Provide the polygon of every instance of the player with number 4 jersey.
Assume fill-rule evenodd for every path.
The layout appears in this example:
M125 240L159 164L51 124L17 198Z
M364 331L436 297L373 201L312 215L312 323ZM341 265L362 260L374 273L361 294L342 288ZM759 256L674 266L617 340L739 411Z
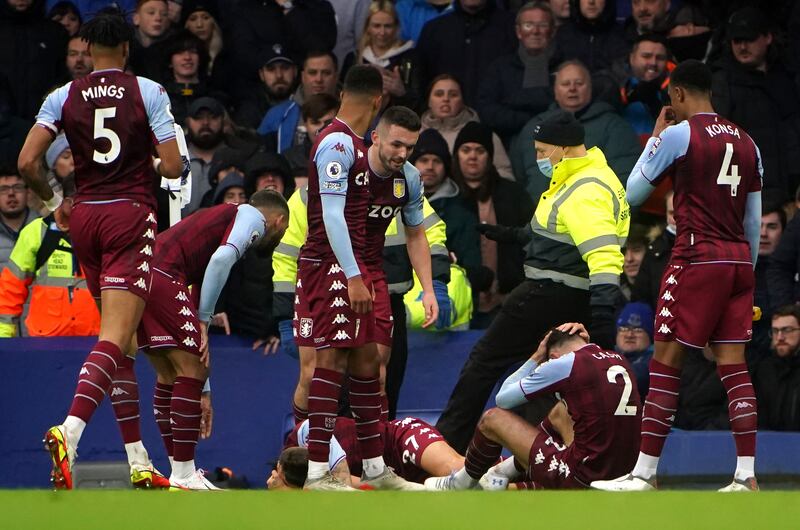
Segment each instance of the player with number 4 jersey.
M751 339L754 273L760 238L762 166L758 147L742 128L716 114L711 104L711 71L700 61L684 61L672 72L669 90L672 105L663 109L648 144L628 179L627 195L631 205L642 204L660 182L672 177L674 189L674 211L677 233L670 261L663 275L655 322L655 351L650 367L650 386L643 413L640 454L633 472L612 481L598 481L592 487L615 491L654 490L658 461L677 409L681 370L686 347L702 348L709 343L715 357L718 373L728 396L730 421L737 450L737 466L733 482L720 491L753 491L758 489L754 471L757 412L756 399L744 357L745 343Z
M641 408L634 375L627 360L617 352L603 350L595 344L588 343L589 337L582 324L568 323L550 331L541 342L532 357L504 382L496 397L497 407L484 413L467 450L464 468L448 476L432 477L424 482L429 490L473 489L479 487L491 490L505 489L511 483L524 478L516 487L528 489L564 489L587 488L591 481L616 476L622 470L629 469L635 460L639 439ZM557 405L549 417L536 428L509 410L529 401L556 393L565 406L569 419L558 421L561 405ZM513 457L496 464L503 446L511 450Z
M126 447L134 485L152 485L165 479L155 472L139 436L138 413L138 395L132 358L127 356L149 292L152 276L150 265L154 250L156 225L154 184L158 174L167 178L177 178L188 173L188 161L180 155L166 91L155 82L124 73L133 32L120 13L102 12L81 28L81 38L87 42L94 66L94 72L53 91L46 99L19 155L19 169L31 188L54 214L61 230L69 230L76 256L84 271L89 291L102 303L99 339L81 368L72 406L63 424L52 427L45 435L45 443L53 462L52 477L55 487L70 489L72 485L71 468L84 427L113 384L115 391L111 397ZM62 129L70 145L75 164L76 201L64 200L50 188L42 159L49 145ZM114 401L117 395L126 395L125 401Z

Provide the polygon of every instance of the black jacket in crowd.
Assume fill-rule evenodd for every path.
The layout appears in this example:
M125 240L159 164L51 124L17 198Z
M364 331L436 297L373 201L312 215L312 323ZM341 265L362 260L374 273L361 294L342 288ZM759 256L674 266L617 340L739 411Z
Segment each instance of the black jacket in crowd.
M0 74L5 75L10 82L13 105L11 113L32 122L40 107L45 96L66 73L65 59L68 38L65 30L61 25L44 17L44 0L37 0L26 10L20 13L13 10L5 0L0 5Z
M776 248L770 257L770 263L766 273L766 280L770 288L770 303L773 310L783 306L793 304L800 300L800 291L798 287L797 275L800 271L800 216L795 216L787 225Z
M650 243L631 290L631 302L647 302L655 311L661 286L662 275L669 261L675 240L675 236L665 230L660 236Z
M724 58L717 62L712 91L712 104L718 113L743 128L753 139L760 149L764 172L764 189L776 189L793 197L800 180L800 167L796 159L800 149L800 101L797 87L793 80L780 63L774 62L770 64L766 73L744 67L727 54Z
M616 2L606 1L604 10L596 21L589 21L580 13L579 0L570 0L570 19L558 29L555 39L556 45L565 60L577 59L584 63L591 72L609 68L615 60L626 55L629 50L629 46L624 36L623 30L616 22Z
M461 83L465 104L474 107L477 101L478 86L486 74L486 70L493 60L516 49L518 41L514 33L514 19L512 14L498 7L495 2L489 0L477 14L469 14L464 11L459 2L454 2L452 12L429 21L423 28L416 49L421 62L423 86L427 87L433 78L444 73L453 74Z
M402 105L421 112L426 107L427 101L423 102L426 88L423 83L419 60L415 48L411 47L388 59L388 64L383 67L390 71L397 68L406 91L402 97L391 96L388 105ZM354 51L346 56L341 69L340 79L343 84L347 72L357 61L357 56ZM372 64L363 59L361 64Z
M479 88L477 108L482 122L491 127L507 145L511 138L520 132L527 122L535 116L547 110L554 99L552 85L541 87L523 88L525 68L518 50L500 57L490 64ZM555 50L548 61L551 73L560 62L562 56Z
M753 381L757 398L759 428L764 429L782 431L800 431L800 356L796 353L790 357L782 358L774 354L764 359L755 367Z

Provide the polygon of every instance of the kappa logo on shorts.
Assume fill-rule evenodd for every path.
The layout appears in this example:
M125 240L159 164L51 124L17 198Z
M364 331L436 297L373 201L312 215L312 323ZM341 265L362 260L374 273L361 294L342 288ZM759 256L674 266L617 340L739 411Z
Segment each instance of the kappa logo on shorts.
M161 336L151 336L150 339L151 342L163 342L172 341L175 339L170 335L165 335Z
M333 340L350 340L351 338L345 331L340 329L340 331L339 329L335 335L334 334Z
M193 338L187 337L181 342L185 345L191 347L197 347L197 344Z
M329 289L329 291L336 291L341 290L346 288L346 286L339 280L334 280L331 285Z
M549 463L548 472L551 472L557 470L559 466L559 461L554 455Z
M419 434L425 434L431 431L431 429L426 427L426 428L421 429L419 432Z
M150 273L150 268L148 263L146 262L142 262L138 268L136 269L146 273Z
M180 329L187 331L196 332L197 330L193 323L186 321L184 324Z
M142 278L139 278L133 285L142 289L146 290L147 288L147 286L145 282Z
M668 308L664 307L663 307L659 314L659 315L663 317L671 318L674 316L673 315Z
M674 298L669 290L665 290L665 291L661 298L666 301L672 301L676 300Z
M308 338L312 335L313 327L313 318L301 318L299 325L299 333L300 337L304 338Z
M333 263L335 264L332 264L327 274L328 275L341 273L343 270L337 263Z
M535 456L534 463L536 465L542 464L545 460L545 457L541 449L538 449L537 455Z
M300 302L299 296L297 295L296 294L294 302L295 304L299 304Z
M188 316L186 317L194 316L193 312L187 307L183 305L181 309L178 313L183 316Z
M674 276L675 275L670 274L670 275L666 281L667 284L670 285L677 285L678 283Z
M560 461L559 464L559 474L564 476L566 478L569 476L570 472L569 466L562 461Z
M330 308L338 308L348 306L350 305L341 297L335 297L333 301L330 306Z
M153 255L152 249L150 245L149 244L144 246L140 252L140 254L143 254L152 257Z
M348 323L350 322L344 314L338 313L335 317L332 322L332 324L343 324Z
M183 291L179 291L175 298L177 300L184 302L188 302L189 300L187 296Z
M671 334L672 332L669 327L665 324L662 324L658 330L659 333L664 334Z
M155 234L153 229L152 228L148 228L146 232L144 233L143 237L146 238L153 240L155 240Z
M146 219L146 222L157 223L154 213L150 212Z

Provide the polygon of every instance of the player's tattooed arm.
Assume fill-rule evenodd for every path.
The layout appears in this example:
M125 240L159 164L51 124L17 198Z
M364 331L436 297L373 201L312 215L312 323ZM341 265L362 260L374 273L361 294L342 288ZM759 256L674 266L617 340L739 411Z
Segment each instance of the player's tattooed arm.
M331 471L331 473L335 479L337 479L341 482L351 486L353 486L352 482L353 478L348 465L346 459L342 459Z

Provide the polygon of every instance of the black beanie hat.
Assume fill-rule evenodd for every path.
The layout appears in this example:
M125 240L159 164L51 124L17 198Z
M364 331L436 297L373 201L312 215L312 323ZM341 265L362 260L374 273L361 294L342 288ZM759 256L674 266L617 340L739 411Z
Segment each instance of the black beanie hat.
M494 156L494 147L492 131L488 126L476 121L471 121L464 126L458 134L455 141L453 151L454 157L461 145L472 142L482 145L488 152L490 161Z
M562 111L548 119L534 129L534 140L540 141L548 144L565 147L577 146L584 144L584 127L570 112Z
M437 156L441 159L445 167L445 173L449 176L452 158L446 141L436 129L429 128L423 131L420 135L414 150L409 158L410 163L415 164L418 159L425 155L430 154Z

